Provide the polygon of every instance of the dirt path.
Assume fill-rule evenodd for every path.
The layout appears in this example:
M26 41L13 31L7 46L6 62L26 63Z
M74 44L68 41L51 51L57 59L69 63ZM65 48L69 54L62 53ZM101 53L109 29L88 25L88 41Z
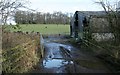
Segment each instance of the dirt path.
M69 44L62 44L58 42L62 42L67 40L66 39L54 37L49 37L45 39L44 38L45 53L45 57L41 61L38 66L38 68L36 68L34 72L37 73L108 73L109 71L107 67L99 60L96 58L81 52L81 49L78 49Z

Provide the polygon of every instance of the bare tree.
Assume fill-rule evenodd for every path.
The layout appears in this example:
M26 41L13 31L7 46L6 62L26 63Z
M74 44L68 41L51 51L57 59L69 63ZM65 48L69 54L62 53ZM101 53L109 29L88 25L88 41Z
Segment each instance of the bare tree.
M26 1L24 0L1 0L0 3L0 12L1 22L4 26L5 25L7 20L9 16L12 16L17 9L22 8L26 8L28 7L24 6L26 3Z
M115 43L117 46L120 41L120 21L119 23L120 17L120 12L118 10L117 6L118 2L116 2L113 4L112 4L107 0L99 0L99 2L95 2L99 4L100 4L106 13L107 19L108 20L111 32L114 34L115 39Z

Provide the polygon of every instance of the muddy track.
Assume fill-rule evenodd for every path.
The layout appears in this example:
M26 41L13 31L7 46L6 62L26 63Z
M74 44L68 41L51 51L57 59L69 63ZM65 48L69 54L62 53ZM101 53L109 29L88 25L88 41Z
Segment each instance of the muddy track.
M38 70L33 71L35 72L42 73L108 73L110 72L106 66L96 58L83 53L80 50L82 49L78 49L67 43L68 44L64 44L58 43L63 41L67 39L65 39L57 37L47 37L49 38L44 38L45 54L43 60L40 61L42 61L39 65L37 69ZM57 40L57 44L56 42Z

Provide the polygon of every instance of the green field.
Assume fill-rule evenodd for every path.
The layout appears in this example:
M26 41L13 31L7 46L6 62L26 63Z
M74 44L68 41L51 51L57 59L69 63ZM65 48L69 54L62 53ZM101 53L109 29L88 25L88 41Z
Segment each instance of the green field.
M20 29L16 29L10 28L10 31L14 32L12 31L17 31L30 32L34 32L32 31L36 32L39 32L43 34L69 34L70 32L70 26L69 25L65 25L57 24L59 25L53 24L31 24L27 25L29 24L26 24L22 25L18 25L22 28Z

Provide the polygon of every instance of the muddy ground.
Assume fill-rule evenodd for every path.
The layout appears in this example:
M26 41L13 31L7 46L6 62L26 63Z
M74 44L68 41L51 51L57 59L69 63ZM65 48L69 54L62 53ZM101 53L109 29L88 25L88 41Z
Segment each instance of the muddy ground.
M76 46L69 43L67 38L66 38L63 36L48 36L44 38L44 45L45 49L44 58L41 60L40 61L37 66L36 66L32 72L35 73L110 73L110 71L106 65L100 60L97 58L93 56L88 54L87 51L85 54L81 48L77 48Z

